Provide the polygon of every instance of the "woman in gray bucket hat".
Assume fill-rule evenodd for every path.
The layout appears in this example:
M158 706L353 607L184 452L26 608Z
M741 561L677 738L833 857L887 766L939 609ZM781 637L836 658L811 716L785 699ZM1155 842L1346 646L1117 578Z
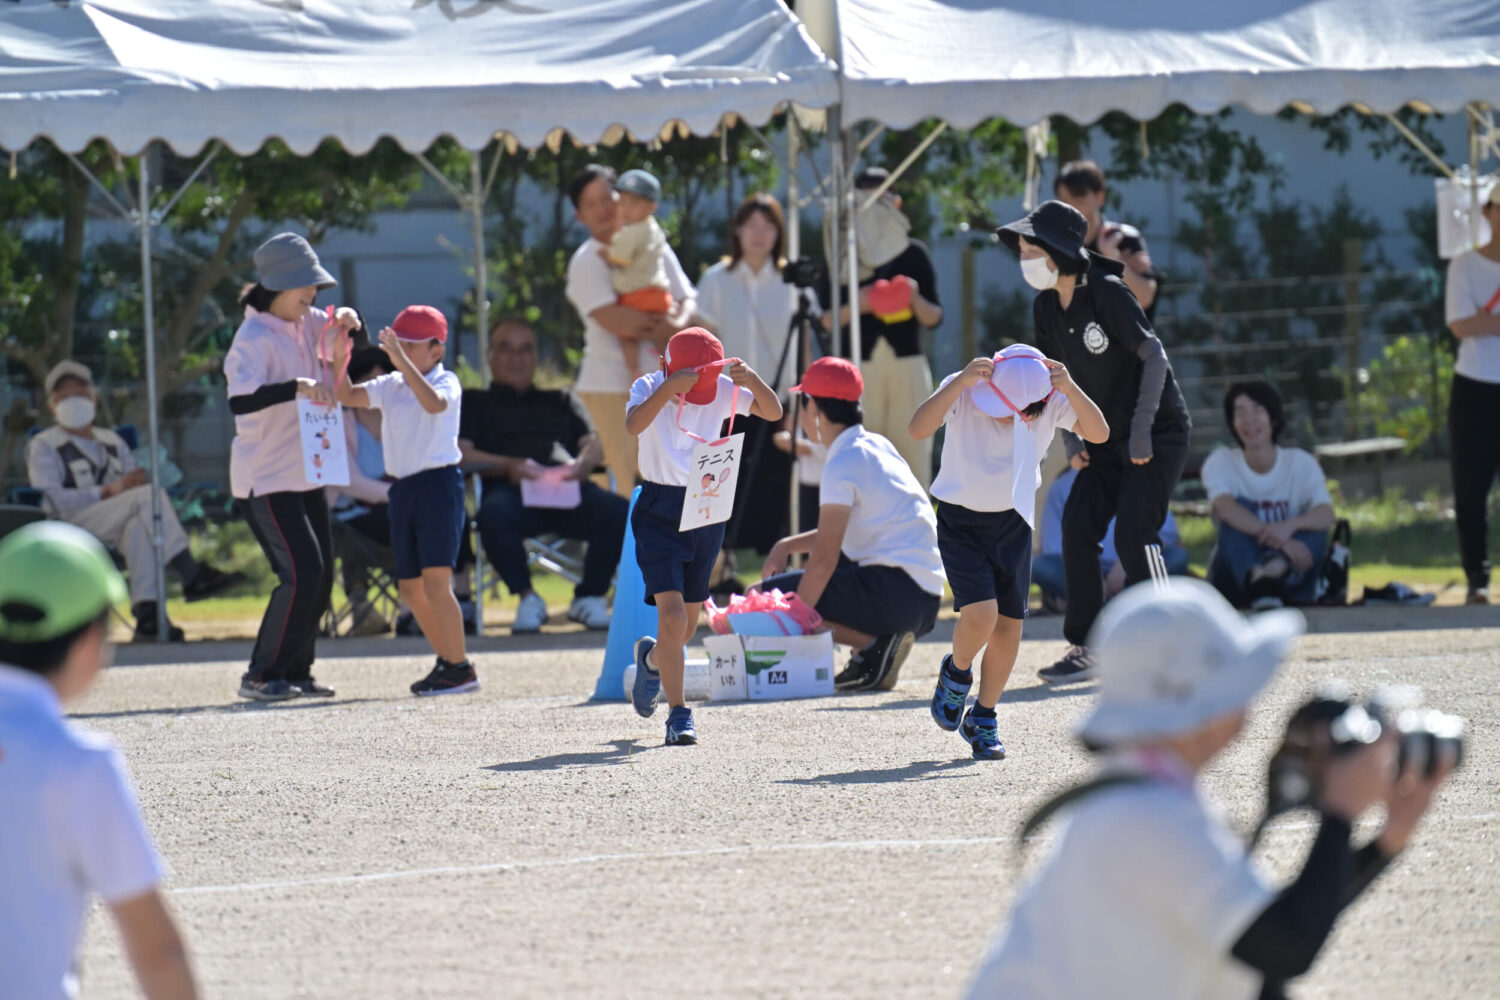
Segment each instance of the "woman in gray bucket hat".
M303 696L331 696L333 691L316 683L311 674L317 632L331 594L333 566L329 514L322 483L309 482L305 471L297 402L300 397L337 410L326 370L333 346L321 342L329 336L347 336L361 325L357 312L346 307L337 310L331 328L327 315L312 306L318 291L337 285L304 237L282 232L264 243L253 255L258 280L240 295L245 316L223 361L230 407L237 427L231 454L231 489L279 581L268 605L238 694L250 700L277 701Z

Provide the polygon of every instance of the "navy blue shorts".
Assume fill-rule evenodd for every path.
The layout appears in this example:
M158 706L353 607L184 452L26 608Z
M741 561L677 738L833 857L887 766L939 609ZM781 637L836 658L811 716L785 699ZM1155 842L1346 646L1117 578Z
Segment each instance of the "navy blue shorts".
M403 580L419 578L425 568L453 568L458 556L462 536L467 517L462 479L458 466L454 465L424 471L396 480L390 487L388 511L397 578Z
M676 592L681 594L685 603L698 603L707 599L712 571L724 540L726 523L722 522L684 532L678 531L687 488L644 482L631 515L631 522L636 548L636 559L644 579L646 604L655 605L655 594Z
M940 552L956 609L982 601L996 600L1000 615L1020 620L1026 617L1031 580L1032 530L1017 511L981 512L940 501L937 505L937 533Z
M940 596L923 590L907 572L897 567L878 565L858 565L841 554L840 560L815 608L828 624L838 624L872 636L912 631L919 638L932 631L935 626L941 602ZM763 590L778 589L785 593L796 592L804 572L793 571L768 578L760 583Z

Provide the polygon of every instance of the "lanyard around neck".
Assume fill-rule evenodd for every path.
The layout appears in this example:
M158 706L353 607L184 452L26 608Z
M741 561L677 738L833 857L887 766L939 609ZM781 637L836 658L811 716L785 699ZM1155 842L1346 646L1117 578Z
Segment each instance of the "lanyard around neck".
M678 396L675 418L677 429L694 441L705 444L709 443L706 439L682 426L681 417L685 401L684 396ZM718 443L733 435L733 425L737 410L737 402L741 387L736 384L733 388L729 421L728 434L714 443ZM685 369L694 372L699 372L711 368L722 368L734 364L743 364L740 358L730 358Z

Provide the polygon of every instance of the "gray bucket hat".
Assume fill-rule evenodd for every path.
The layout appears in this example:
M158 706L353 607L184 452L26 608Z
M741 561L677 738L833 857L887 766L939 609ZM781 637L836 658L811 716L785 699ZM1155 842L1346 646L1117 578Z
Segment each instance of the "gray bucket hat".
M654 202L659 202L661 198L661 185L657 178L647 171L639 169L631 169L622 174L616 181L614 186L617 191L633 194Z
M268 240L255 251L253 258L259 284L269 290L277 292L310 286L320 289L335 287L338 283L322 266L311 245L302 237L292 233L281 233Z

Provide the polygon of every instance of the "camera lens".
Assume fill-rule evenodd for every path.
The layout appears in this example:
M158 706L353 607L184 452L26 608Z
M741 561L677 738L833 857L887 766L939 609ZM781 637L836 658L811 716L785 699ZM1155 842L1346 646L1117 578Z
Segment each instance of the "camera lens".
M1402 775L1411 771L1425 778L1431 778L1443 766L1457 767L1462 761L1464 719L1432 709L1419 710L1413 709L1401 712L1397 720L1397 728L1400 735L1398 753L1398 770Z

